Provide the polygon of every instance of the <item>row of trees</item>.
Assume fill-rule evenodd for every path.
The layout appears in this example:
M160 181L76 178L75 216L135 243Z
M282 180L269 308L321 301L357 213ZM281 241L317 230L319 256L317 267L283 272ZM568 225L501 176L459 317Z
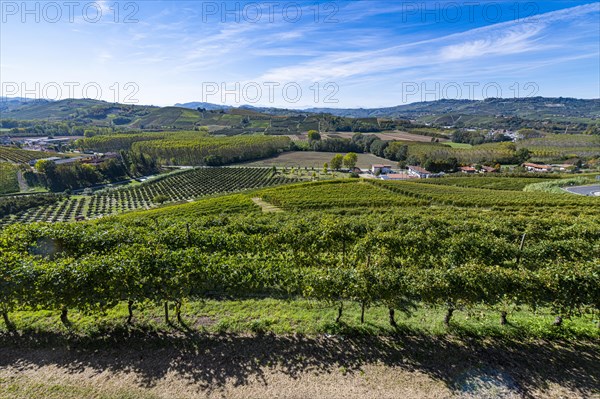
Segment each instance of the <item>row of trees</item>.
M30 185L41 185L48 188L54 192L59 192L93 186L98 184L114 182L129 178L158 172L157 162L144 154L127 151L122 151L119 157L107 159L97 165L76 162L65 164L57 164L50 160L39 160L35 165L36 174L29 171L25 173L25 177Z
M344 155L340 154L334 155L329 164L330 168L334 170L339 170L343 166L348 169L351 169L355 167L357 162L358 158L357 154L353 152L350 152Z

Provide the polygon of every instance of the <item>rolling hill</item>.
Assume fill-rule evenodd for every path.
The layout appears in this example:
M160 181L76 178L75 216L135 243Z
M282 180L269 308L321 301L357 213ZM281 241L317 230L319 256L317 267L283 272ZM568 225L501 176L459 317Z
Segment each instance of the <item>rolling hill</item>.
M507 99L495 98L483 100L443 100L415 103L385 108L361 109L315 108L300 110L256 107L245 105L238 108L201 102L193 102L165 107L123 104L87 99L71 99L56 101L0 98L0 119L24 120L69 121L100 126L115 126L138 129L192 129L199 126L208 126L225 134L257 133L278 134L295 134L312 129L317 129L335 131L377 131L391 126L381 126L382 120L415 120L420 123L445 126L516 129L526 127L540 129L549 124L555 125L550 131L583 131L590 125L600 125L600 99L547 98L536 97Z

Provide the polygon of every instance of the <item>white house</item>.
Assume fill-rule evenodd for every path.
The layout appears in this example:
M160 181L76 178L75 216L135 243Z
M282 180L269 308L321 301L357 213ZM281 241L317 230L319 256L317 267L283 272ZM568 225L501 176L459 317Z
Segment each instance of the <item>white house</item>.
M379 174L384 174L388 173L392 171L392 166L388 165L378 164L373 164L371 168L371 172L374 174L381 173Z
M427 178L429 177L433 174L420 166L407 166L409 174L420 178Z

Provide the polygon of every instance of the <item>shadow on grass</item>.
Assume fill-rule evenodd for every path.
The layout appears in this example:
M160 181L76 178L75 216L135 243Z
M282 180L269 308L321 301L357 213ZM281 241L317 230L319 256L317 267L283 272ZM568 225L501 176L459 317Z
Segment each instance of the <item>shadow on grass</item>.
M328 334L316 336L291 335L281 336L259 331L255 335L227 334L204 334L193 330L188 326L170 330L138 326L112 326L101 329L88 336L75 336L52 332L30 331L0 335L0 367L14 366L23 367L57 366L69 373L78 373L89 368L100 371L123 372L134 371L140 376L143 386L152 387L169 372L173 371L208 390L218 389L228 383L241 386L251 380L265 381L263 372L272 367L292 378L297 378L303 373L331 373L343 368L346 373L356 373L369 363L403 368L408 371L421 371L445 383L450 389L461 390L459 378L475 369L493 370L497 373L510 376L518 391L525 397L532 397L533 390L546 389L552 382L582 393L582 397L600 390L600 346L597 340L569 341L518 340L494 337L484 339L465 335L437 336L419 333L401 326L391 335L377 336L341 323Z

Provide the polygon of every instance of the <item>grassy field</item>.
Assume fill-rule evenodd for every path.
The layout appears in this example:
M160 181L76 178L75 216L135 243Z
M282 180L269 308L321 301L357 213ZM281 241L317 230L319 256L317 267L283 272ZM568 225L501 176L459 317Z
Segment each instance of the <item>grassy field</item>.
M273 166L280 167L305 167L318 169L322 169L325 162L330 163L331 160L335 153L318 152L308 151L297 151L295 152L285 152L275 157L251 162L243 165L246 166L256 166L269 167ZM361 168L370 168L372 164L379 164L394 165L393 161L378 157L371 154L358 154L357 166Z

